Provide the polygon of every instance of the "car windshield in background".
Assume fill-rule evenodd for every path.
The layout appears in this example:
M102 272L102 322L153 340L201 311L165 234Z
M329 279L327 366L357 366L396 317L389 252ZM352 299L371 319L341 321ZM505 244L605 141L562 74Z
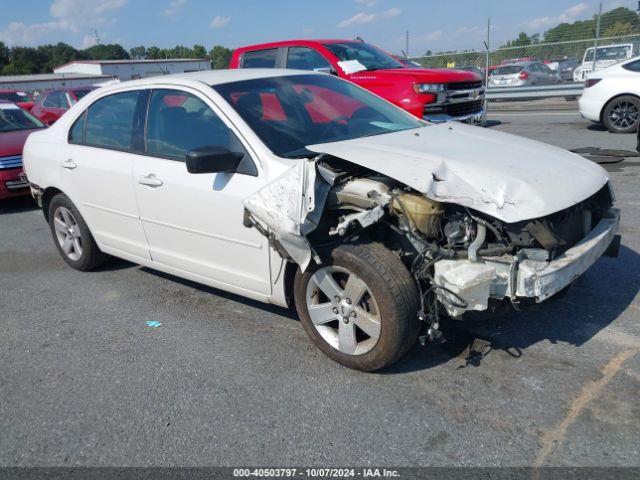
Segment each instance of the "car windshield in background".
M516 74L522 71L523 67L524 66L512 65L510 66L499 67L493 70L492 75L511 75Z
M312 154L305 147L313 144L334 142L422 127L422 123L400 109L350 83L328 75L295 75L249 80L212 86L238 113L274 154L286 157L302 157Z
M599 47L597 50L596 61L607 60L619 60L628 58L631 46L618 46L616 47ZM584 61L584 62L593 61L593 48L587 50Z
M324 44L324 47L333 53L341 62L346 61L357 61L368 70L377 70L401 68L405 68L401 63L381 50L371 45L359 42L346 42L342 43L332 43Z
M29 99L27 95L23 93L19 92L0 92L0 100L5 100L11 102L25 102L29 101Z
M91 89L83 89L79 90L73 90L73 93L77 98L79 100L85 96L93 90Z
M21 130L25 130L43 128L44 126L38 119L22 109L12 104L4 104L0 103L0 133Z

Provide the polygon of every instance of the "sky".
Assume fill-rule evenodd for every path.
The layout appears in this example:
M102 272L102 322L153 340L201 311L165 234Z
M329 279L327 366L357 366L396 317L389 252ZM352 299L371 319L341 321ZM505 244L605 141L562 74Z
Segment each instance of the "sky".
M216 43L231 48L257 43L297 38L354 38L358 36L393 53L400 53L405 47L405 31L410 31L409 55L421 55L428 51L474 49L481 50L487 33L487 19L491 19L492 48L513 38L521 31L531 34L540 32L559 23L590 18L597 12L599 2L594 0L319 0L96 0L0 0L0 40L8 45L32 46L47 43L66 42L78 48L85 48L96 43L96 33L101 43L119 43L128 49L137 45L165 47L200 44L209 49ZM637 9L637 0L603 0L604 11L619 6Z

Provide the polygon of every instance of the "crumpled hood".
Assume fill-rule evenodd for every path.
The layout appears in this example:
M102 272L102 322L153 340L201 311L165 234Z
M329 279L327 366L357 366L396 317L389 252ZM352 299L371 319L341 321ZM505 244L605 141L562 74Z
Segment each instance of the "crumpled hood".
M504 133L453 122L405 131L338 142L306 146L310 151L332 155L381 173L423 193L433 200L463 205L509 223L542 217L567 208L586 199L608 182L608 175L600 166L577 155L543 143Z

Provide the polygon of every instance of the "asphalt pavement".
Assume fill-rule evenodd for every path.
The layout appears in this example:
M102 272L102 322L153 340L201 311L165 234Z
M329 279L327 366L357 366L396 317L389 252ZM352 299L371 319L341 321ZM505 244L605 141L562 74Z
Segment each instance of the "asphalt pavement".
M118 260L92 274L73 271L59 258L42 215L29 199L0 203L0 466L185 466L189 465L458 466L640 466L640 227L639 160L628 159L608 165L622 215L620 258L599 260L564 297L495 319L452 325L449 342L414 348L407 357L386 371L369 375L344 368L323 356L310 342L293 312L258 303ZM490 115L490 128L526 136L565 148L598 147L634 150L635 136L609 134L568 112L519 113L503 112Z

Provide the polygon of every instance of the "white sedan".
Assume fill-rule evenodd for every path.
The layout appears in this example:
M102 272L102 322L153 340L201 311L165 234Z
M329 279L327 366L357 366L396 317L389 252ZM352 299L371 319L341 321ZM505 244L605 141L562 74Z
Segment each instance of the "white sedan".
M583 117L594 122L603 123L608 130L613 133L633 133L637 131L640 119L640 56L626 62L589 74L585 82L585 86L582 95L579 100L579 110Z
M461 124L431 125L353 84L325 74L271 69L204 72L139 80L105 87L86 96L49 129L29 136L24 152L24 163L33 194L42 207L58 251L71 267L84 271L98 268L110 255L254 299L296 308L306 333L327 356L349 367L370 371L385 367L403 356L417 340L438 339L441 319L489 309L498 302L518 304L544 300L564 289L605 253L616 255L618 214L604 169L569 152L526 139Z

